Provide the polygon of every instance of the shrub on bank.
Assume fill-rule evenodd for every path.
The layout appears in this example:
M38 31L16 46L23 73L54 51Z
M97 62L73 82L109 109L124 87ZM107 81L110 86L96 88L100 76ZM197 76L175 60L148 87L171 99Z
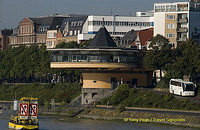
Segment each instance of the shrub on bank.
M39 99L39 104L42 105L47 105L50 101L51 99L55 99L56 102L60 102L65 101L63 102L68 103L77 96L81 93L81 85L77 84L68 84L64 83L66 84L1 84L0 87L0 100L14 100L15 94L15 92L18 100L23 97L35 97Z
M198 104L192 103L188 98L186 99L178 99L173 96L175 95L169 94L159 94L150 90L144 89L138 89L130 88L125 85L121 85L111 96L100 101L99 104L106 105L109 100L109 105L119 106L117 107L120 108L120 106L133 107L153 108L174 109L187 110L200 110L200 105Z

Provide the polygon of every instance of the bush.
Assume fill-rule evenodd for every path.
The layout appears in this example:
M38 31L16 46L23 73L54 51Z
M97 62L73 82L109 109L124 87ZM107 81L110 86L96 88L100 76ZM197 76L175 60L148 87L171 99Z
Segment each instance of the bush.
M156 87L157 88L169 88L169 81L165 79L160 80L157 84Z
M126 110L125 106L120 104L117 108L117 112L121 113L122 112Z
M99 102L99 104L103 104L106 105L109 100L112 106L113 105L118 105L117 110L117 111L121 112L124 111L125 106L128 107L135 107L154 108L173 109L192 110L200 110L200 105L198 104L193 103L188 99L183 100L181 99L176 99L172 94L168 94L162 95L156 93L152 91L146 90L140 90L132 88L130 88L125 85L121 85L120 88L109 97L104 99Z
M38 101L40 105L47 105L50 101L51 99L55 99L56 102L63 102L68 103L81 93L81 85L77 84L68 84L64 83L66 84L28 84L24 85L18 84L1 84L0 87L0 100L14 100L15 94L16 91L17 98L18 100L23 97L34 97L38 98L39 101Z
M123 84L119 86L118 87L116 91L115 91L109 99L110 99L109 102L110 100L110 104L115 105L119 104L119 103L127 97L129 96L129 86L127 84Z

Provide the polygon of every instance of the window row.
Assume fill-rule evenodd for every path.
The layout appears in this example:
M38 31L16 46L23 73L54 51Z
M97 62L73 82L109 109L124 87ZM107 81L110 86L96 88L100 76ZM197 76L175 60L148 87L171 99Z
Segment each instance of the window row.
M167 33L167 38L174 38L175 36L175 34L173 33Z
M71 22L70 25L71 26L73 27L78 26L82 26L84 22L85 21L73 21L75 22Z
M20 26L19 29L19 34L28 34L33 33L34 29L35 28L31 25L26 25L24 26Z
M90 21L89 20L88 25L98 26L102 26L104 24L106 26L115 26L113 25L118 26L149 26L147 27L152 26L153 26L153 23L151 22L125 22L119 21L121 22L107 21L102 22L104 21Z
M55 62L106 62L123 63L137 63L137 57L133 56L120 56L104 55L101 56L97 55L63 55L65 56L61 55L53 55L52 57L52 61Z
M175 24L167 24L167 29L175 29Z

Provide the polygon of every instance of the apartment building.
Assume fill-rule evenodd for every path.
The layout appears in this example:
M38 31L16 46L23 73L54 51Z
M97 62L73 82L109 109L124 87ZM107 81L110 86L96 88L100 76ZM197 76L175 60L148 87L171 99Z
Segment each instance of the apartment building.
M200 0L191 0L188 2L183 2L163 3L155 3L154 6L154 35L155 37L158 33L164 36L168 39L169 39L171 45L172 44L175 48L180 42L188 40L186 39L192 38L195 40L199 41L200 39Z

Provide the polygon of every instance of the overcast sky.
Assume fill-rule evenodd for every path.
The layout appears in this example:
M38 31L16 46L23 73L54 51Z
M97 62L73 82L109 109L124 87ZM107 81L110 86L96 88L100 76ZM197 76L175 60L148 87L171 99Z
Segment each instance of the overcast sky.
M25 17L33 17L50 15L58 13L59 14L90 14L107 15L111 14L111 9L113 13L113 14L124 15L132 15L134 16L136 11L142 11L149 10L153 9L153 5L154 1L157 2L162 2L183 1L188 1L186 0L0 0L0 29L7 28L13 28L17 27L18 23Z

